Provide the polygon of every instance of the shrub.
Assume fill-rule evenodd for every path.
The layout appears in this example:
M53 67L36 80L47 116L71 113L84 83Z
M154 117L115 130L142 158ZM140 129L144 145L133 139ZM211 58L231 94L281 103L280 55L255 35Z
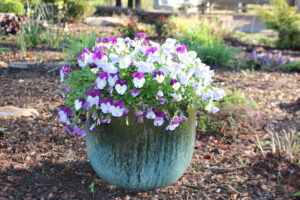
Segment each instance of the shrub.
M293 62L282 65L277 67L277 69L290 72L300 72L300 61L296 61L298 62Z
M0 30L4 32L6 35L9 34L16 34L20 29L20 23L23 19L23 17L18 15L12 17L8 15L7 15L0 19Z
M234 55L234 51L228 46L227 46L221 38L217 36L212 34L209 29L209 28L202 26L204 27L197 27L189 29L187 29L180 34L179 37L179 41L184 44L190 47L190 50L192 50L196 51L198 55L203 62L207 64L214 65L229 66L230 62Z
M95 13L96 9L95 7L91 6L88 2L79 0L71 0L67 2L67 16L69 19L76 20L81 20Z
M5 1L1 4L0 5L0 12L9 13L14 13L18 15L23 15L24 13L24 7L22 3L18 0L3 0Z
M300 15L296 13L295 7L290 7L285 0L270 0L273 7L269 10L259 7L257 9L257 13L258 15L268 28L272 29L278 33L278 39L276 45L281 48L300 49Z
M165 36L169 35L171 27L169 20L163 15L158 16L155 20L155 23L154 24L155 30L158 36Z
M135 35L139 32L144 32L144 30L139 29L138 24L135 22L132 21L130 22L126 25L120 25L122 26L118 27L118 31L121 33L122 37L128 37L132 39L134 39Z

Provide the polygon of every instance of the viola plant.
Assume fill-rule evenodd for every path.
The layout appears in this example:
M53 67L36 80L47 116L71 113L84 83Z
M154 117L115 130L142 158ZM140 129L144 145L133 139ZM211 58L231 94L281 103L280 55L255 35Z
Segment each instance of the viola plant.
M187 50L186 46L180 44L174 39L169 38L163 45L147 40L144 33L137 33L134 40L127 38L98 38L95 45L91 50L84 49L78 58L79 70L71 70L70 66L65 66L61 68L61 81L64 82L62 89L62 94L65 99L65 105L60 107L59 115L61 122L72 135L84 135L89 131L96 131L96 127L100 124L108 124L115 118L121 117L125 119L129 116L136 117L136 123L140 125L147 120L152 120L153 126L164 126L165 129L170 131L174 130L179 126L181 122L188 120L187 107L194 109L204 109L211 113L217 112L220 109L214 106L215 101L222 99L225 95L224 90L210 86L213 80L214 72L197 57L196 52ZM83 122L86 116L92 121L91 126L86 129Z

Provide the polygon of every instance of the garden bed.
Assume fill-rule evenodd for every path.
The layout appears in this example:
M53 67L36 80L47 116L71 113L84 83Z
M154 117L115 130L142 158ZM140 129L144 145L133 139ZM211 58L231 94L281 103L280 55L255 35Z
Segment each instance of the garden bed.
M0 136L0 198L5 199L151 199L284 199L293 199L292 193L300 190L300 167L295 163L299 158L299 152L291 157L277 153L271 153L266 148L264 156L255 143L256 136L266 142L271 139L265 136L272 130L283 130L290 131L294 129L300 130L300 109L299 94L300 74L295 73L243 72L217 70L216 75L217 84L239 89L250 99L260 104L260 110L251 110L250 117L242 118L236 123L237 128L242 127L235 138L224 135L221 130L217 133L205 133L198 131L195 151L192 162L188 170L179 181L168 187L148 192L142 191L127 190L108 185L98 177L92 169L86 157L84 138L72 137L62 130L64 128L58 123L57 108L63 101L57 96L59 80L58 75L48 74L38 69L30 69L23 71L11 71L6 75L0 72L1 97L0 106L10 105L27 108L36 108L40 114L37 118L27 117L16 119L0 120L0 128L5 130ZM91 192L89 187L91 183L95 183L95 193Z

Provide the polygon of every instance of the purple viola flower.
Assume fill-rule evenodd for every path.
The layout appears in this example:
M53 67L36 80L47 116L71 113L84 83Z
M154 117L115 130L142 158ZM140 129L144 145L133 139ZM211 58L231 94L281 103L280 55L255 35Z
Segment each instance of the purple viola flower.
M91 107L94 105L96 105L96 107L99 103L99 99L101 95L100 91L98 90L87 90L86 93L87 97L87 101Z
M138 90L132 89L134 90L130 90L129 93L134 97L138 96L140 92Z
M68 93L71 92L71 88L66 86L62 86L64 87L61 87L61 90Z
M149 43L145 38L142 43L144 45L148 45Z
M77 109L77 111L81 109L83 104L85 103L85 99L81 97L79 98L74 101L74 106L76 111Z
M140 109L144 110L145 109L148 107L146 104L142 104L140 107Z
M94 60L100 60L107 54L105 52L99 49L97 49L94 54L93 57Z
M96 126L96 124L92 124L89 128L90 131L95 133L97 129Z
M136 33L135 38L137 40L141 39L146 38L146 34L142 32L138 32L140 33Z
M144 121L143 117L139 117L138 120L138 124L143 124L144 122Z
M167 100L166 98L158 98L159 103L163 105L164 104L168 101Z
M100 72L100 73L96 80L96 84L97 88L101 90L104 89L107 84L108 76L109 76L108 73L104 72Z
M63 105L64 106L60 106L60 110L66 113L67 117L70 118L72 117L72 112L71 108L68 107Z
M86 136L86 131L81 129L77 126L75 126L73 132L75 135L80 136Z
M58 113L60 118L60 123L64 125L69 125L70 123L68 119L72 117L72 111L69 107L62 105L64 106L60 106L60 109Z
M127 89L128 84L127 83L125 80L120 80L120 79L116 81L115 88L118 94L123 95L124 95Z
M145 55L149 55L150 53L154 54L158 49L158 47L154 46L152 47L150 47L146 49L145 54Z
M117 39L113 37L109 37L111 38L108 38L108 41L112 44L116 44L117 43Z
M187 49L186 45L182 45L178 47L177 46L176 50L178 53L182 53L186 52L186 48Z
M166 114L162 111L158 111L160 112L156 112L156 117L154 119L154 125L156 126L160 126L164 123L165 122L163 121L168 119Z
M101 123L105 124L109 124L111 121L112 120L108 117L104 118L102 118L100 119Z
M136 110L135 112L134 110L134 114L137 118L138 117L143 115L143 112L138 110Z
M180 117L177 117L173 118L173 119L166 128L166 130L168 130L172 131L176 129L178 127L181 120L180 121Z
M65 74L66 74L70 73L70 66L68 63L66 66L62 66L60 69L60 81L63 82L64 82L64 78Z
M134 72L132 75L134 86L137 88L142 88L145 82L144 74L141 72Z
M128 116L129 112L129 111L130 110L125 108L123 112L123 116Z

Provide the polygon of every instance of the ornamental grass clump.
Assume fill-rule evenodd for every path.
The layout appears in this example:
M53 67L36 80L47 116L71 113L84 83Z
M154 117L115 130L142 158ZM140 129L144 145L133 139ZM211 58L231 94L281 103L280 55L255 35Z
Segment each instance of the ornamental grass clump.
M163 45L147 40L144 33L137 33L134 40L127 38L98 38L95 45L92 49L84 49L78 58L79 70L71 70L70 66L65 66L61 68L61 81L64 82L62 89L62 94L65 99L65 105L60 107L59 114L61 122L72 135L86 135L87 131L96 131L96 127L100 124L105 124L109 123L116 118L124 118L125 121L128 115L136 117L136 124L141 126L146 120L152 120L153 126L164 126L165 130L173 131L179 126L182 121L188 120L187 110L191 108L194 109L204 109L211 113L216 113L219 109L213 103L221 99L225 96L224 90L210 86L213 80L214 72L198 58L196 52L187 50L186 46L180 44L174 39L168 38ZM86 128L83 121L87 117L91 126Z

